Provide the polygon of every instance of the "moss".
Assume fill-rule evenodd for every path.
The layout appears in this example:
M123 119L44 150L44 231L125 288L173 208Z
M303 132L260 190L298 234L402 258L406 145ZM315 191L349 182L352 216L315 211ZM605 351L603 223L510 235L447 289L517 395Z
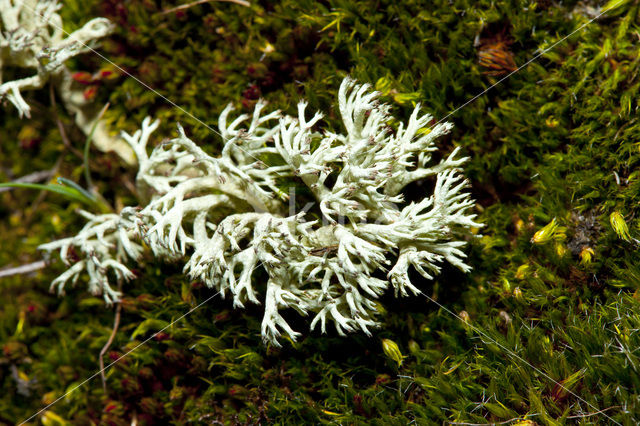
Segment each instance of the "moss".
M282 349L264 347L256 334L261 307L236 310L227 302L216 298L150 340L108 371L106 395L96 378L50 409L74 423L128 424L134 416L141 422L310 423L392 424L457 422L499 422L526 417L540 424L605 422L637 423L640 360L637 354L640 273L637 244L619 239L609 223L610 213L620 211L637 239L639 205L637 100L639 60L637 41L638 5L627 1L447 118L457 127L441 144L445 153L460 144L472 159L466 168L485 225L481 238L473 239L470 254L474 272L466 276L446 268L436 282L423 284L425 291L453 313L468 312L467 325L425 298L382 301L387 311L385 323L373 338L315 334ZM587 2L433 1L426 8L420 1L284 1L248 7L214 2L163 16L169 2L110 2L68 3L63 10L70 27L101 14L119 24L116 35L102 45L107 57L210 126L228 101L247 109L260 95L289 113L302 96L316 109L330 110L329 120L337 127L334 93L344 74L378 85L399 116L407 116L418 100L440 120L541 51L591 19ZM111 332L113 314L100 301L74 289L61 299L47 293L48 283L63 266L56 264L31 276L1 279L3 307L0 311L0 422L14 423L27 417L98 370L97 355ZM138 280L127 289L121 325L108 357L114 360L212 294L183 278L177 265L157 264L148 259L137 267ZM3 181L51 167L61 158L59 174L82 183L81 159L64 149L47 92L30 94L40 114L29 123L18 120L10 108L0 111L0 176ZM3 237L0 265L16 265L38 260L37 244L78 230L81 224L72 210L80 206L51 194L36 204L37 192L0 192L0 233ZM123 74L116 81L98 87L97 102L112 102L106 117L114 127L134 131L147 113L163 119L163 135L173 134L177 120L208 150L220 150L219 140L207 128ZM92 151L92 174L101 192L115 204L135 202L127 186L135 177L111 156ZM554 218L567 231L565 240L532 245L531 236ZM400 368L384 356L380 338L392 339L406 357ZM76 70L93 70L107 65L89 54L70 64ZM78 149L84 140L61 110L57 112ZM580 253L587 246L595 252L590 263L581 262ZM12 375L12 366L23 375L22 389ZM35 133L38 143L21 143Z

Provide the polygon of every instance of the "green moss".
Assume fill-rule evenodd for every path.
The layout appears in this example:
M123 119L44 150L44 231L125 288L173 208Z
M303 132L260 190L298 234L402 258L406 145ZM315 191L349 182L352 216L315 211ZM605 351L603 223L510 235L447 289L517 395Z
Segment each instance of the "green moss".
M485 228L470 247L473 272L465 276L447 267L435 283L424 282L423 288L452 313L467 312L468 326L425 298L381 301L389 314L373 338L315 334L282 349L264 347L258 335L261 307L236 310L217 297L145 344L108 371L106 396L97 377L51 408L63 418L78 423L128 424L135 415L139 422L309 423L390 424L460 422L502 422L525 417L539 424L608 423L610 417L624 424L637 424L640 359L638 355L640 261L636 243L619 239L608 221L613 210L623 214L634 238L639 238L638 120L638 6L627 1L449 117L456 129L440 144L445 153L460 145L471 159L466 168ZM163 16L169 2L95 2L92 10L76 2L63 9L71 29L92 16L106 15L119 25L116 34L101 46L107 57L210 126L229 101L246 110L260 95L289 113L300 98L307 98L313 108L329 111L331 126L339 127L334 99L339 81L347 74L379 86L399 117L407 117L417 100L439 120L509 73L509 61L494 59L492 69L478 62L479 51L491 45L519 66L590 19L585 2L435 1L430 3L378 1L284 1L249 7L214 2ZM56 264L32 276L1 279L3 306L0 312L0 386L0 422L12 423L24 419L98 370L97 355L111 333L113 313L78 289L59 299L47 293L48 283L64 266ZM212 294L183 278L177 265L158 265L149 258L137 267L138 278L126 291L122 323L108 357L117 358ZM16 265L38 260L37 244L77 231L82 224L72 210L81 206L50 194L35 206L36 192L0 192L0 234L5 242L0 253L0 265ZM55 165L64 148L45 92L30 94L40 113L30 122L19 121L10 107L0 112L0 178L4 181ZM98 89L98 103L112 102L106 117L114 127L133 132L147 113L163 120L162 136L173 136L177 120L208 150L220 150L220 140L204 126L126 76ZM107 199L125 203L136 202L126 185L135 178L111 156L92 151L93 178ZM539 245L529 242L535 232L554 218L567 230L564 242ZM81 160L68 152L62 154L60 174L83 184ZM407 357L399 369L384 356L380 338L392 338ZM92 70L108 65L87 54L70 64L76 70ZM26 125L38 131L40 144L27 148L18 135ZM84 139L59 110L72 143L80 149ZM19 393L12 366L30 379L27 395ZM580 252L587 246L595 252L591 263L580 262Z

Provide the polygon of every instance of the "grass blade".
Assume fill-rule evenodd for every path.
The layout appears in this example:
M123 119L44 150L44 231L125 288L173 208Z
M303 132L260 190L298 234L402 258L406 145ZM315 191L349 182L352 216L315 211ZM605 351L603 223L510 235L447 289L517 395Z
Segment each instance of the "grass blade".
M91 205L95 205L96 201L94 197L88 197L86 191L80 191L74 187L72 187L56 184L50 184L20 183L11 182L7 183L0 183L0 188L4 187L9 188L17 188L41 190L52 192L65 196L65 197Z

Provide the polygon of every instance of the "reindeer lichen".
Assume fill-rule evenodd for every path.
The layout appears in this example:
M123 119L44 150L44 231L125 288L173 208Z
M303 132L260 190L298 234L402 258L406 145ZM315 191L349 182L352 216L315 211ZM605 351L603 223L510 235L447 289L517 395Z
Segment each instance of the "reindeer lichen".
M458 157L458 150L433 165L436 138L448 132L452 125L444 123L427 128L433 116L421 113L417 105L408 122L393 130L388 126L389 106L378 101L378 94L348 78L343 81L338 93L339 109L346 132L342 134L315 130L323 116L321 112L308 119L305 101L298 104L298 117L281 115L279 111L263 114L265 103L258 101L252 115L243 114L230 120L231 105L219 117L219 131L225 145L219 157L210 156L188 138L179 125L179 136L147 153L149 138L160 122L144 119L141 130L132 135L122 135L138 156L137 185L150 201L144 206L126 207L118 214L94 215L83 213L90 220L77 236L42 245L41 250L58 250L69 268L51 284L61 292L68 281L75 283L84 271L89 274L89 291L102 294L108 304L118 300L120 295L111 288L109 270L119 279L130 280L133 276L124 263L140 259L142 239L158 258L185 259L184 273L233 298L235 307L243 307L247 302L264 304L262 339L276 345L281 333L294 340L299 336L281 315L280 310L292 307L302 315L312 315L311 328L319 324L323 333L327 322L332 322L340 334L359 330L369 334L376 325L377 299L391 286L398 297L421 292L409 279L410 266L430 280L441 270L439 264L445 260L465 272L471 269L464 260L462 232L480 226L468 210L474 203L464 189L468 185L458 169L467 159ZM308 187L319 205L319 219L310 221L305 211L288 215L287 196L276 186L279 178L296 176ZM434 192L416 202L405 205L402 190L411 182L430 177L435 178ZM265 294L260 294L253 282L253 272L261 267L269 274ZM71 265L71 252L81 257Z

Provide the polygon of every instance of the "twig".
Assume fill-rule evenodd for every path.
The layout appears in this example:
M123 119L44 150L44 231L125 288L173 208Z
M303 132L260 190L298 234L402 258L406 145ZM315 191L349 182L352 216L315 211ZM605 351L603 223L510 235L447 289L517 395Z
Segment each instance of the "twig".
M124 186L126 188L137 198L140 199L140 195L136 187L131 181L128 176L124 175L123 175L120 180L120 181ZM120 210L119 208L118 211Z
M114 319L114 325L110 336L108 340L100 352L99 357L100 375L101 375L103 390L106 396L107 389L106 386L106 378L104 364L104 355L111 345L114 339L118 329L120 321L121 313L121 302L117 302L115 314ZM121 280L118 280L118 291L121 292L122 288L122 284Z
M620 408L620 406L613 406L594 412L581 415L570 416L566 418L569 419L584 418L600 414L611 409L616 408Z
M249 7L252 5L248 1L242 0L199 0L194 2L175 7L167 10L162 11L161 14L162 15L168 14L173 12L190 8L197 5L203 4L214 1L234 3L245 7Z
M80 159L84 160L83 153L73 147L68 138L65 130L57 110L57 104L55 100L55 96L53 88L53 85L50 85L50 98L51 102L55 115L56 122L65 148L69 150Z
M43 260L35 262L29 264L23 265L16 267L11 267L0 269L0 278L8 277L15 275L24 274L36 271L44 268L48 264Z
M90 192L95 193L90 171L89 156L90 148L94 133L97 125L111 104L108 101L101 110L96 118L89 134L86 139L83 155L84 172L85 176L85 181L87 188Z

